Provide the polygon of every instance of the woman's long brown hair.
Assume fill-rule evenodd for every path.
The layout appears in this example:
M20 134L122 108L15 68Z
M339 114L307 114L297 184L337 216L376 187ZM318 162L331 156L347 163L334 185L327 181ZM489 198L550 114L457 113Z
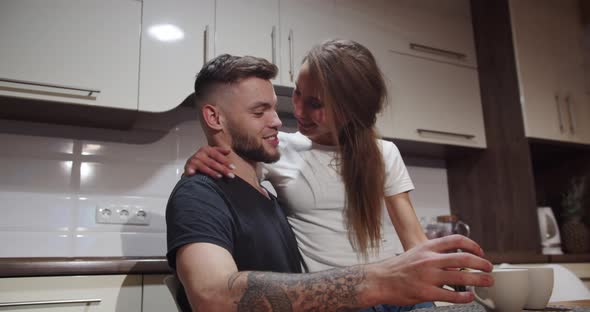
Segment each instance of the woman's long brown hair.
M334 121L334 133L338 148L338 160L341 176L345 185L346 203L344 214L350 241L359 254L366 258L369 250L376 251L380 247L381 231L382 205L384 196L384 164L381 152L377 144L377 135L374 127L377 115L382 109L386 98L387 92L383 77L371 52L361 44L348 40L329 40L312 49L306 57L309 67L311 77L319 84L320 98L324 104L329 118Z

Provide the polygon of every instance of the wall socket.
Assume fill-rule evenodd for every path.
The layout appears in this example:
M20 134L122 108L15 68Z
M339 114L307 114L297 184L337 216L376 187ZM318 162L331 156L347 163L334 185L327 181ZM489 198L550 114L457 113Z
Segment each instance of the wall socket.
M151 214L141 208L128 205L110 205L103 207L96 207L95 219L96 223L105 224L139 225L150 225Z

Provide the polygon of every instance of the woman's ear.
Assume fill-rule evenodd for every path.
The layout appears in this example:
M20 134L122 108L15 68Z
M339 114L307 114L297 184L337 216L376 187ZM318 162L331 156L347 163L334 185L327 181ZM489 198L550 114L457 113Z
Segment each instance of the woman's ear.
M222 130L222 120L221 122L222 116L220 115L220 111L218 107L211 104L204 104L201 110L202 114L202 116L204 121L208 127L214 130Z

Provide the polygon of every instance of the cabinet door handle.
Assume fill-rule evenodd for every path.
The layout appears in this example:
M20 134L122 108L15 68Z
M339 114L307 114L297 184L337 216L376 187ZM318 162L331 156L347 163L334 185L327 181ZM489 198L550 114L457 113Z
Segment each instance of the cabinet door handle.
M289 73L290 81L293 82L294 76L294 43L293 41L294 39L293 32L292 28L289 32L288 40L289 44Z
M85 88L66 86L53 84L49 84L29 81L19 80L4 78L0 78L0 82L3 82L23 86L33 86L57 89L58 90L54 91L38 90L20 87L8 86L0 86L0 90L28 93L35 94L56 96L76 98L94 100L97 98L93 95L96 93L100 93L100 90ZM57 92L62 90L71 91L76 91L85 93L89 93L86 95L73 94L62 92Z
M204 45L203 52L203 64L206 64L209 58L208 52L209 34L209 25L206 25L205 28L203 35L203 47Z
M71 300L50 300L32 301L10 302L0 302L0 307L7 307L28 306L46 305L67 304L83 303L86 304L99 303L103 300L99 299L73 299Z
M433 54L435 55L442 56L449 58L458 59L462 60L466 58L466 54L461 53L449 50L446 50L438 48L428 46L414 43L410 43L409 45L410 49L415 51Z
M567 95L565 98L566 107L567 107L570 124L570 131L572 135L574 135L576 126L574 114L572 107L571 98L570 100L570 95Z
M561 110L561 106L559 100L559 95L557 94L555 94L554 98L557 110L559 123L560 132L563 133L564 131L564 125L563 118Z
M420 128L416 130L419 134L426 133L440 134L449 136L466 138L467 139L472 139L476 137L476 136L472 134L468 134L451 132L441 131L437 130L423 129Z
M276 65L276 26L274 26L272 27L271 36L272 54L272 63Z

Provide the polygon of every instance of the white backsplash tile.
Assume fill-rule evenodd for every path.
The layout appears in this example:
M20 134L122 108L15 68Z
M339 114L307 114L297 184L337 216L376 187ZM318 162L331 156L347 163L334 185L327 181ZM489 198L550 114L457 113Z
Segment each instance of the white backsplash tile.
M164 256L166 249L165 222L165 207L169 194L182 174L185 162L197 149L208 143L192 110L181 109L156 118L150 114L143 115L132 130L123 131L37 124L20 122L16 124L26 135L0 134L0 180L0 257L79 257L102 256ZM416 188L410 195L418 216L433 216L450 213L445 168L408 167ZM102 224L95 223L96 207L120 207L124 206L144 209L152 218L147 226ZM68 133L74 133L76 139L68 139Z
M0 258L9 257L68 257L73 256L73 238L70 233L56 232L43 232L21 231L15 231L11 232L0 232L0 254Z
M73 149L74 141L71 139L48 137L41 137L22 135L4 134L0 134L0 141L3 147L0 151L0 156L14 156L21 157L24 155L29 158L34 158L38 157L45 158L49 155L54 154L73 154Z
M198 120L198 116L195 116L195 119L182 122L175 126L175 130L178 135L193 137L198 140L202 140L206 142L206 137L202 134L203 132L202 128Z
M129 144L112 142L86 141L82 144L82 160L94 160L99 159L123 161L157 162L166 163L175 160L177 156L177 149L176 134L172 132L165 135L155 142L140 144ZM95 156L93 157L86 157L88 156Z
M196 152L199 148L208 144L206 139L203 135L199 135L202 131L199 126L199 132L194 133L190 134L179 134L178 138L179 150L178 154L180 159L185 161Z
M422 167L408 166L408 171L414 183L416 189L409 193L418 217L428 219L441 215L446 215L450 214L450 205L447 178L447 170L444 168L438 168Z
M168 197L174 186L177 180L177 168L173 161L171 164L164 164L144 162L106 161L101 163L89 162L85 162L81 164L81 174L80 189L81 193L129 196L139 196Z
M0 203L1 207L0 228L0 232L17 232L21 231L40 232L67 232L71 230L75 223L73 216L76 205L76 201L72 194L51 194L24 192L0 192Z
M91 232L75 235L75 245L73 257L98 257L103 256L124 257L147 256L165 256L166 252L166 238L164 233L139 233L117 232Z
M27 192L52 193L67 193L75 191L71 184L72 178L72 169L73 161L69 160L37 159L27 158L27 155L20 155L23 157L0 157L0 191Z

